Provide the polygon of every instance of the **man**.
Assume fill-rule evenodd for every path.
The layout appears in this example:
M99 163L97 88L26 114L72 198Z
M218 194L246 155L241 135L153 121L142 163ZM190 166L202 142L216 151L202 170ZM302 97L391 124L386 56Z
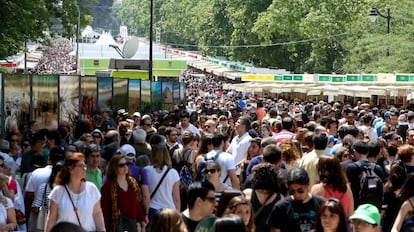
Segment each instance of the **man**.
M186 225L189 232L195 231L196 227L201 220L206 217L212 214L214 210L216 205L215 196L215 188L210 182L206 181L207 182L195 182L190 185L188 189L187 198L188 204L188 208L181 213L183 220Z
M213 134L216 130L216 126L217 126L216 122L212 119L208 119L205 123L203 128L203 132L204 134L207 133Z
M355 210L354 214L350 217L353 229L354 232L378 232L380 229L380 223L381 223L379 210L373 205L369 204L365 204L360 206Z
M213 160L219 164L221 168L221 175L219 178L221 182L226 183L230 185L235 189L239 189L239 181L236 175L234 157L228 153L223 151L225 140L225 136L219 133L215 133L212 139L212 144L214 149L206 154L205 159L208 160Z
M139 156L146 155L148 158L150 155L152 150L150 144L146 142L147 133L142 129L137 128L133 130L132 135L132 146L133 146L135 150L136 158L138 158Z
M248 131L250 130L250 121L248 117L242 116L236 121L235 125L235 129L236 135L232 140L227 150L228 153L232 154L234 158L234 163L235 161L237 169L236 171L236 175L240 175L241 171L241 165L243 160L246 159L248 147L250 146L250 140L253 138L249 135Z
M111 109L107 108L105 108L102 112L102 121L103 119L101 126L102 130L104 133L110 130L116 129L117 127L117 126L116 122L112 119L113 115L113 111Z
M49 179L52 172L52 167L59 161L64 160L64 152L60 147L55 147L50 150L48 161L48 166L34 170L31 175L26 186L24 198L25 203L25 207L26 217L29 217L31 210L32 203L34 199L39 199L37 195L39 187L43 184L48 182Z
M376 130L372 126L373 117L369 114L367 114L362 117L362 125L358 127L364 134L364 139L366 139L370 141L376 141L378 137Z
M56 130L50 130L46 135L47 139L46 144L47 149L50 150L56 147L60 147L61 145L61 138L59 132Z
M302 157L299 162L299 167L303 168L308 173L310 181L310 186L312 186L318 182L319 180L319 175L317 170L317 166L319 161L319 157L325 154L325 149L327 145L328 141L328 134L325 132L320 132L318 133L314 133L312 137L312 140L314 148L312 151Z
M406 139L406 143L412 145L414 145L414 129L408 129L406 133L407 133Z
M139 128L141 124L141 114L138 112L134 112L133 114L134 128L138 127Z
M45 142L45 137L41 134L39 133L35 133L30 140L30 146L31 150L24 152L22 156L21 167L21 175L22 177L24 173L31 172L35 169L34 168L31 164L32 157L37 153L44 155L43 146Z
M344 163L343 167L346 173L348 180L351 184L351 188L354 198L354 202L355 208L364 203L364 201L370 199L359 199L361 189L360 176L362 172L364 167L367 167L374 171L377 176L382 180L384 180L384 174L382 170L381 166L377 165L373 159L371 163L368 159L369 148L368 144L364 141L359 140L354 143L352 147L353 151L353 155L356 162L352 162ZM381 199L377 199L377 207L381 208L380 202L382 201L382 197Z
M290 196L287 197L282 200L278 201L275 205L268 221L269 221L271 229L269 230L272 232L290 232L311 231L313 223L321 204L325 201L323 198L319 196L311 194L309 190L309 178L305 170L300 168L293 168L288 172L287 181Z
M170 155L170 157L172 157L175 150L181 148L182 146L182 145L178 143L178 132L176 128L172 127L167 127L165 131L166 141L166 145Z
M192 124L190 122L190 116L188 112L186 111L185 111L181 113L180 117L180 121L179 125L181 129L180 135L181 133L182 135L184 131L188 130L194 134L196 134L200 135L200 133L199 129Z
M103 150L102 157L103 158L105 159L108 164L113 155L115 155L120 145L120 142L121 140L119 132L116 130L109 130L105 135L105 146Z
M277 142L279 143L285 140L294 138L294 133L291 131L293 127L293 119L290 117L284 117L282 120L282 129L280 132L273 136L276 141Z
M91 182L95 184L96 187L100 190L102 186L102 173L99 168L99 165L101 157L101 150L99 145L95 144L90 144L85 150L86 166L87 164L86 175L86 180Z

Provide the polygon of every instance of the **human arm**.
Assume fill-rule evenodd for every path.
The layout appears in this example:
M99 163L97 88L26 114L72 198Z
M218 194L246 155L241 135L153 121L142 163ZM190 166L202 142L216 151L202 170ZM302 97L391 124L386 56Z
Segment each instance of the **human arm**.
M270 228L270 232L280 232L280 229L279 229L272 227Z
M100 201L97 201L94 206L93 211L93 217L95 224L97 232L98 231L106 231L105 226L104 219L101 206L100 203Z
M239 181L237 177L236 173L234 169L230 169L232 170L227 170L227 174L228 174L232 184L232 187L235 189L240 189Z
M26 214L26 218L28 218L30 214L31 210L30 211L34 198L34 192L25 192L24 198L25 210Z
M7 209L7 224L1 225L0 227L0 231L10 231L14 230L17 226L16 216L15 213L15 208L13 207L11 207Z
M148 185L141 185L142 195L143 195L144 211L144 215L148 215L150 202L150 198L149 189Z
M349 216L353 215L354 211L354 200L352 191L349 185L347 183L347 190L346 194L348 195L349 199L349 205L347 211L347 215Z
M409 212L411 209L412 211L411 206L408 200L406 200L402 205L400 209L392 227L391 232L399 232L403 224L404 220L406 216Z
M181 204L180 197L180 192L179 188L180 186L180 182L178 181L176 182L175 182L173 186L173 190L172 194L174 203L175 205L176 210L179 212L181 212L180 209Z
M49 201L49 209L45 225L46 231L50 231L52 227L56 224L58 213L58 206L51 198Z

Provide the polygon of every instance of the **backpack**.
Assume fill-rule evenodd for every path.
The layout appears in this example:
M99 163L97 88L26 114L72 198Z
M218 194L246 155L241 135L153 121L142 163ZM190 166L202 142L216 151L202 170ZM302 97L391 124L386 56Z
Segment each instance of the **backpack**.
M359 193L356 198L359 205L363 204L368 203L372 204L381 209L383 197L383 183L380 177L376 174L374 170L375 168L375 164L362 164L359 162L354 163L359 167L360 171L359 178Z
M193 182L193 178L191 170L192 164L193 163L188 162L189 159L193 151L191 148L187 149L183 149L181 148L177 150L178 154L177 153L177 158L179 161L173 166L174 170L175 168L179 174L180 180L180 192L187 192L189 185Z
M206 166L207 162L211 162L217 160L217 159L219 155L222 151L216 152L216 155L213 157L207 158L207 154L209 153L203 155L203 157L200 161L200 162L197 167L196 180L199 181L203 181L203 175L202 175Z

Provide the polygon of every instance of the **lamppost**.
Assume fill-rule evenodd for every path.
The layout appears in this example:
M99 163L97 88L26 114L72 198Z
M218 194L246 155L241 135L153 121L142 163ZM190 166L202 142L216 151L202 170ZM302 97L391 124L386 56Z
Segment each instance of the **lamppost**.
M150 24L149 41L149 81L152 81L152 77L153 67L152 69L153 63L153 0L150 0Z
M75 4L77 8L78 15L77 19L76 36L76 75L78 75L79 65L79 44L80 26L80 7L78 1L79 0L75 0Z
M378 15L379 16L387 19L387 32L389 35L391 31L390 24L391 16L389 7L388 9L387 7L387 14L385 15L381 13L378 9L373 7L370 12L368 16L371 22L375 22ZM387 56L389 56L389 48L387 51Z

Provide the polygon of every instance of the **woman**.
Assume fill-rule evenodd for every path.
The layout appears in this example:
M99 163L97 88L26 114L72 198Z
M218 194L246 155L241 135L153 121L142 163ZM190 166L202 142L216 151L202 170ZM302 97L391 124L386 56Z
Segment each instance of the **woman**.
M231 199L227 205L226 209L225 210L224 215L228 215L233 214L237 215L241 218L243 222L246 227L246 231L249 232L253 232L255 231L254 218L253 211L250 203L248 200L241 196L236 196Z
M142 195L141 191L135 179L128 174L129 170L126 156L122 155L116 155L111 158L108 168L107 175L107 181L103 186L101 191L102 193L102 197L101 201L103 213L105 221L105 226L107 231L131 231L129 232L137 231L137 222L141 222L141 229L144 230L147 221L144 215L142 207L141 208ZM127 223L120 223L124 218L129 219L131 227L127 227Z
M180 212L180 193L179 189L180 183L180 178L178 172L174 169L172 169L172 164L170 156L166 146L165 138L158 134L155 134L151 136L150 142L152 149L150 159L151 165L145 167L143 171L143 178L147 178L148 184L143 184L142 189L144 200L145 209L149 211L145 212L148 216L150 221L157 211L163 208L173 208Z
M318 170L320 181L320 183L313 185L311 191L312 194L320 195L326 199L333 198L339 199L344 209L347 218L353 214L354 208L354 204L352 192L347 182L346 176L338 160L334 158L327 156L323 156L319 158L318 166Z
M8 177L4 175L0 175L0 231L10 231L14 230L17 226L15 210L12 199L11 200L11 195L7 187Z
M260 128L260 137L263 138L271 137L273 135L271 129L271 128L268 122L266 121L265 121L261 123Z
M197 173L196 179L197 180L201 180L202 176L198 174L197 172L197 168L199 165L205 154L206 154L214 149L212 142L213 135L209 134L207 135L203 135L201 138L201 143L200 143L198 151L196 152L195 157L192 168L193 173Z
M286 171L288 171L293 168L298 167L298 163L297 163L300 158L300 152L294 144L292 140L288 139L289 140L283 140L279 145L282 152L282 159L285 163L286 167Z
M414 210L414 174L410 174L407 178L400 190L398 196L403 202L403 203L400 208L398 214L391 230L391 232L399 232L403 228L404 222L407 218L406 217L411 215L411 219L413 214Z
M105 231L105 226L100 201L101 195L99 191L93 183L85 181L85 175L86 169L85 158L82 153L67 153L65 160L64 165L55 180L54 187L49 196L49 210L46 222L46 231L50 231L55 224L63 221L67 221L79 225L86 231Z
M242 220L238 215L231 214L217 219L214 223L214 230L212 231L219 232L247 232L247 229L246 229Z
M153 220L153 224L150 231L153 232L187 232L187 228L179 212L173 209L167 208L162 208L155 214Z
M221 167L218 163L213 161L210 161L206 163L206 168L203 170L203 174L209 182L213 184L215 188L215 196L217 201L217 203L220 198L222 192L232 189L231 187L220 181L219 177L221 176Z
M346 216L343 208L338 199L334 198L330 198L324 203L323 203L319 210L317 215L315 228L314 232L348 232L347 221Z
M381 225L383 231L391 231L391 229L397 216L399 210L403 202L397 197L403 184L407 177L405 166L402 165L401 161L392 163L389 177L384 185L384 195L382 213Z
M36 194L35 195L36 197L33 202L31 207L32 213L38 217L40 208L42 207L47 216L49 201L48 197L53 188L53 185L57 175L60 171L64 164L64 162L63 161L59 161L53 166L51 175L50 176L48 182L41 185L38 189ZM31 231L34 231L38 229L44 228L44 221L42 225L34 225L35 223L32 223L33 228L31 228ZM37 219L36 223L38 223Z
M93 138L93 139L92 143L97 144L99 145L102 150L104 146L104 137L102 133L99 129L96 129L92 131L91 134Z

